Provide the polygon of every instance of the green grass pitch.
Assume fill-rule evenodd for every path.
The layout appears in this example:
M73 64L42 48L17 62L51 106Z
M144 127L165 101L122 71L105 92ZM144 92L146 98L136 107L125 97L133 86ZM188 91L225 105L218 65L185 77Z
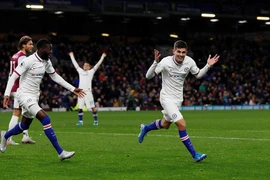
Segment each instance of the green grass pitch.
M190 155L180 140L174 123L169 130L150 131L141 145L136 139L139 132L139 124L144 123L148 124L162 117L161 111L99 112L99 126L93 126L93 118L91 112L84 112L84 126L76 126L77 120L77 112L52 112L48 113L51 118L53 127L56 132L60 144L66 151L76 151L76 155L71 159L60 162L56 152L43 132L42 126L38 120L34 120L29 130L30 136L36 141L35 145L20 144L19 146L8 146L6 152L0 154L0 177L4 180L12 179L43 180L108 180L166 180L172 180L176 179L191 180L268 180L270 176L270 110L248 111L181 111L187 123L187 130L196 150L202 153L206 153L208 157L203 161L199 163L194 162ZM7 129L12 113L0 113L0 129ZM20 142L23 135L16 135L13 140Z

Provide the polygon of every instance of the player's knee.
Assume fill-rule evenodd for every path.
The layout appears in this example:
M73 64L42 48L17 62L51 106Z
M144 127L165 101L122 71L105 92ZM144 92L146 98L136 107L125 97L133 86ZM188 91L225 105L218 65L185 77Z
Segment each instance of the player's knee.
M78 113L82 113L84 111L82 109L78 109Z
M91 108L87 108L88 112L91 112L92 109Z
M14 108L13 113L13 115L19 117L21 114L21 110L17 108Z
M171 123L167 122L169 121L163 120L162 119L161 126L165 129L169 129Z
M175 124L179 127L177 128L182 130L185 129L186 129L186 123L184 119L182 119L184 118L177 120Z

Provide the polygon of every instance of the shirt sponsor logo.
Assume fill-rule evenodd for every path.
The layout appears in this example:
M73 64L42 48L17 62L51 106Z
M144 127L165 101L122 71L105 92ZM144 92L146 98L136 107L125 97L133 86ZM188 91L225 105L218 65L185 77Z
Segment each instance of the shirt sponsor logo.
M182 77L178 74L169 74L169 77L177 78Z
M44 73L41 73L37 74L31 74L32 76L37 77L43 77Z

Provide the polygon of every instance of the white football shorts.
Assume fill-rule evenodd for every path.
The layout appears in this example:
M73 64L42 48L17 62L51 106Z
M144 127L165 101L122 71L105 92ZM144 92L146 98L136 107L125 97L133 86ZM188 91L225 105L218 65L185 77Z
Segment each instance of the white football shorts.
M38 97L32 95L20 93L17 93L16 96L16 98L18 102L22 109L22 115L28 118L32 118L36 117L36 114L42 109L38 104Z
M162 100L162 97L160 101L160 102L163 108L162 113L163 113L163 117L169 122L174 122L174 123L178 121L179 120L183 119L183 116L179 110L181 106L182 102L177 102L170 100Z
M79 98L78 96L78 103L79 109L83 109L84 105L86 105L87 109L94 108L95 106L94 99L92 93L93 92L85 92L86 94L83 98Z
M14 100L13 104L13 108L16 109L20 109L20 107L18 101L16 97L17 92L12 92L11 94L13 97L13 102Z

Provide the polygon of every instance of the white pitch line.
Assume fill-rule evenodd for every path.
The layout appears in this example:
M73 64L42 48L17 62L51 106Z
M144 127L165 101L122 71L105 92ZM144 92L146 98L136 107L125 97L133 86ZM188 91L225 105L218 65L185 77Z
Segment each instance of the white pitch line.
M253 138L239 138L231 137L233 138L225 137L219 137L203 136L190 136L191 138L204 139L212 139L229 140L238 140L259 141L270 141L270 139L263 139L257 138L259 139ZM121 136L138 136L138 134L127 134L111 133L101 133L85 132L75 132L73 133L81 134L85 134L98 135ZM147 136L158 137L178 137L180 136L170 135L151 135L147 134ZM72 132L56 132L56 134L58 133L69 134Z
M243 132L258 133L270 133L270 130L229 130L227 131L234 132ZM207 131L204 129L191 129L195 131L195 130L200 131Z
M229 140L241 140L256 141L270 141L270 139L263 139L257 138L259 139L253 138L237 138L231 137L233 138L221 137L212 137L198 136L191 136L191 138L198 138L203 139L205 138L210 139L214 139Z

